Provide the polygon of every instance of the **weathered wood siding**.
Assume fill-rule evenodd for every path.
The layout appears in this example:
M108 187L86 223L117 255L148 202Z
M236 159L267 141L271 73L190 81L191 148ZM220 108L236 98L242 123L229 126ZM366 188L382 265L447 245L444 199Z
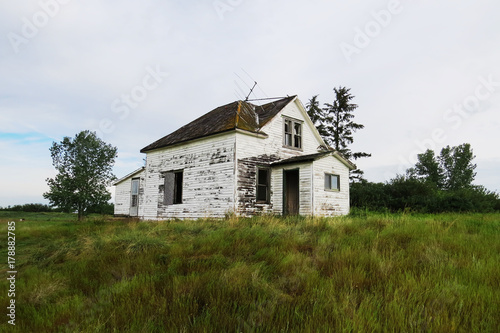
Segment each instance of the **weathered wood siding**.
M115 194L114 215L121 216L128 216L130 211L131 197L131 180L139 177L139 189L138 204L140 208L144 200L144 187L145 173L143 169L143 171L135 174L125 179L121 182L115 186Z
M341 162L333 156L329 155L319 159L313 162L314 177L313 181L314 193L313 201L314 205L314 215L323 216L328 216L345 215L349 213L349 169ZM325 190L324 185L325 173L335 174L340 176L340 191Z
M274 169L271 174L270 204L256 204L256 170L259 165L263 166L278 160L303 155L317 153L321 143L314 134L315 129L306 119L303 112L299 108L299 101L289 103L289 104L261 129L269 136L265 138L240 132L236 133L236 156L238 169L235 186L236 207L239 214L248 216L257 214L272 213L282 213L282 174L279 175L281 183L276 183L277 174ZM292 118L303 121L302 130L302 150L284 147L284 117ZM311 172L306 173L301 168L300 177L301 185L307 183L308 191L304 186L304 193L301 189L301 214L311 214L312 208L310 204L311 198L306 199L307 193L311 194ZM278 204L276 208L276 199Z
M145 202L139 210L139 215L146 219L183 218L222 217L227 213L234 211L235 133L230 133L209 137L170 147L153 151L147 153L146 174ZM163 205L164 187L164 172L183 170L183 199L181 204Z
M284 207L283 204L283 176L284 170L290 170L299 169L299 215L312 215L312 191L313 187L312 180L312 162L308 163L299 163L273 168L271 181L273 190L273 213L278 215L283 214Z
M268 203L257 203L256 199L257 181L257 171L258 167L269 167L269 162L270 163L279 159L276 155L260 155L260 156L244 158L238 160L237 165L236 190L236 211L239 215L248 216L267 214L272 213L272 201L273 197L272 186L272 172L269 191L270 189L270 198L272 200ZM272 170L269 168L269 173Z

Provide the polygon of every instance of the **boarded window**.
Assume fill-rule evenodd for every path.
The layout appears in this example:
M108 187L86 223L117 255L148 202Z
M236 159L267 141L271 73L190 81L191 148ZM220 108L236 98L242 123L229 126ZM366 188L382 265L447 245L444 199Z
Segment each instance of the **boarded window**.
M164 201L164 205L181 204L182 202L183 178L183 171L177 171L173 172L165 172Z
M257 197L256 195L257 202L265 203L269 203L269 192L270 174L269 169L265 168L258 168L257 171Z
M340 190L340 177L339 175L329 174L325 174L325 190Z
M301 149L302 147L302 122L290 119L284 119L284 146L296 148Z

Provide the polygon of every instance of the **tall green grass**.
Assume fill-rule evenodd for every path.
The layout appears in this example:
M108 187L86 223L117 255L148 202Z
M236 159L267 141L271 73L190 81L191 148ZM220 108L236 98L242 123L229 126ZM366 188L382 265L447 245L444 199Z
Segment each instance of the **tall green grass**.
M77 223L71 217L59 218L55 215L26 215L26 221L16 222L17 252L16 328L2 322L2 330L25 332L377 332L385 331L404 332L497 332L500 325L500 214L380 215L367 213L356 217L326 218L280 217L234 218L223 220L142 222L131 220L115 220L96 217ZM1 303L3 310L8 305L6 280L1 278ZM6 235L6 222L15 216L0 213L0 220ZM6 250L2 247L2 257L7 258Z

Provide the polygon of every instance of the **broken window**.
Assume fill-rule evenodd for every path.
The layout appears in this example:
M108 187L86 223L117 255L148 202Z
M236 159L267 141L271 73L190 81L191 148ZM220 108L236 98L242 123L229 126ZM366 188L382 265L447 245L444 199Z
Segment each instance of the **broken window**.
M294 123L294 147L297 148L301 148L301 124L299 123Z
M302 147L302 122L296 120L288 119L284 119L284 146L296 148L301 149Z
M269 169L265 168L258 168L257 171L257 193L256 198L257 202L264 203L269 203L269 192L270 174Z
M164 205L181 204L182 202L183 178L183 171L175 171L171 172L165 172L164 201Z
M325 174L325 190L340 190L340 177L339 175L329 174Z

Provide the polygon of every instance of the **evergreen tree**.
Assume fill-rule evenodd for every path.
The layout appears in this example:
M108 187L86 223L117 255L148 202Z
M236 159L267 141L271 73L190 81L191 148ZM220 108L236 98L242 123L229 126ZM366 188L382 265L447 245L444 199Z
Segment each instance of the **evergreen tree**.
M324 137L328 136L328 135L326 131L324 123L325 115L322 109L318 100L318 95L314 95L309 101L307 105L306 103L306 110L308 115L315 126L322 137Z
M313 122L326 143L341 154L348 159L356 159L364 157L370 157L371 154L363 152L352 152L349 147L354 141L353 134L358 130L364 128L364 126L353 121L354 115L353 113L359 105L352 103L354 96L350 94L350 89L344 87L334 88L335 95L335 99L332 104L325 103L323 108L321 109L316 95L311 98L306 109ZM351 181L363 181L363 171L356 169L350 175Z

